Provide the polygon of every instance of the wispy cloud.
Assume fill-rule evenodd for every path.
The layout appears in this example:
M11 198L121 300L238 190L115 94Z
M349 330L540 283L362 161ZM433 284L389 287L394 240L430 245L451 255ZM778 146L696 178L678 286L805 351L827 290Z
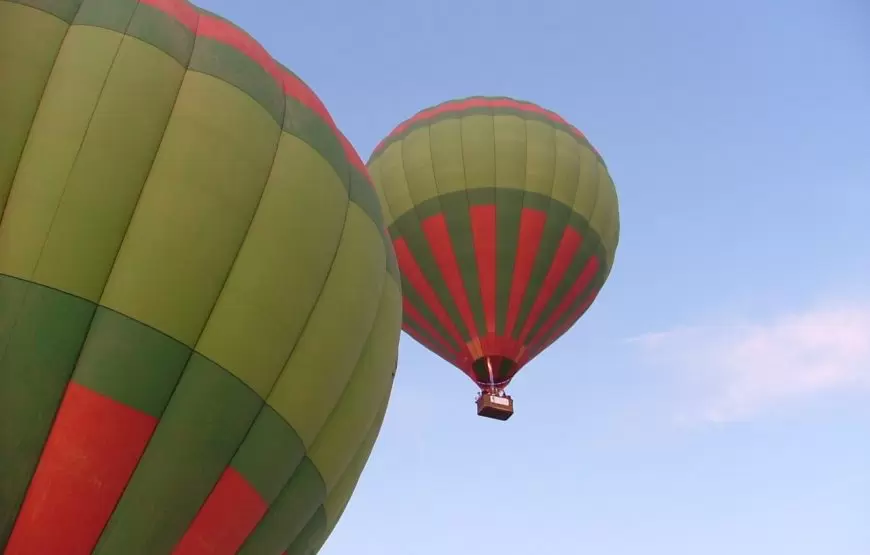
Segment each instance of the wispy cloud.
M747 419L773 406L796 402L818 394L860 388L870 391L870 303L832 306L784 315L765 322L745 323L722 326L685 327L662 332L646 334L629 340L640 348L648 360L673 370L680 381L700 403L696 413L706 420L720 422Z

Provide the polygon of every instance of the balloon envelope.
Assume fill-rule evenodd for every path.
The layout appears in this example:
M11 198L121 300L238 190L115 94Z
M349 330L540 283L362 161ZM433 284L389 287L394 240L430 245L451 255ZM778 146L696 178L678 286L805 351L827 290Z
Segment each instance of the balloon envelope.
M0 403L0 551L9 554L316 553L341 514L378 435L394 375L401 321L400 281L376 196L363 165L312 91L237 27L182 0L0 0Z
M570 328L590 306L610 273L620 233L616 190L602 158L579 131L557 115L534 104L506 98L476 97L452 101L424 110L398 126L375 150L367 165L378 190L399 263L403 285L403 328L415 339L466 373L485 390L503 387L530 360Z

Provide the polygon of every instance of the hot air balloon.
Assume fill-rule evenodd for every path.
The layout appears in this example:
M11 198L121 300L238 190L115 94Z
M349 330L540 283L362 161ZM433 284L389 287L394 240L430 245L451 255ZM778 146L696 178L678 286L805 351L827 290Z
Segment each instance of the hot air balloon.
M620 233L616 190L603 160L582 133L559 116L532 103L505 98L475 97L450 101L424 110L396 127L375 149L367 165L378 192L399 264L403 290L403 329L420 343L461 370L481 388L477 403L479 415L505 420L513 414L513 399L503 391L520 369L564 333L581 317L593 302L611 270Z
M180 0L0 0L0 427L0 551L6 555L315 554L343 511L378 434L393 381L401 323L400 279L376 194L363 164L312 91L235 25Z

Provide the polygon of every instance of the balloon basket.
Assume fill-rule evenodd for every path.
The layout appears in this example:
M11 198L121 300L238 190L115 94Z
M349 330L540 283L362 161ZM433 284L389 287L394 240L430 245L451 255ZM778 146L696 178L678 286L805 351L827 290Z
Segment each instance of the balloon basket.
M477 400L477 415L484 417L504 421L508 420L512 416L514 411L512 398L507 395L482 392Z

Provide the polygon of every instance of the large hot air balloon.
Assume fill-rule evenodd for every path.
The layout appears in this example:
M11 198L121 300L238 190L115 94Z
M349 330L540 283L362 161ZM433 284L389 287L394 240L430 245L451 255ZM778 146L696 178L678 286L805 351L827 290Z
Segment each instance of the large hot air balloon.
M403 329L416 340L464 372L479 385L478 414L505 420L513 414L513 401L503 390L521 368L570 328L590 306L610 273L618 241L619 225L617 194L602 158L579 131L557 115L531 103L504 98L477 97L451 101L424 110L403 123L377 146L367 165L379 194L400 267L403 287Z
M239 28L182 0L0 0L0 491L0 552L10 555L315 554L344 509L378 434L394 376L401 322L401 283L376 196L364 166L312 92Z

